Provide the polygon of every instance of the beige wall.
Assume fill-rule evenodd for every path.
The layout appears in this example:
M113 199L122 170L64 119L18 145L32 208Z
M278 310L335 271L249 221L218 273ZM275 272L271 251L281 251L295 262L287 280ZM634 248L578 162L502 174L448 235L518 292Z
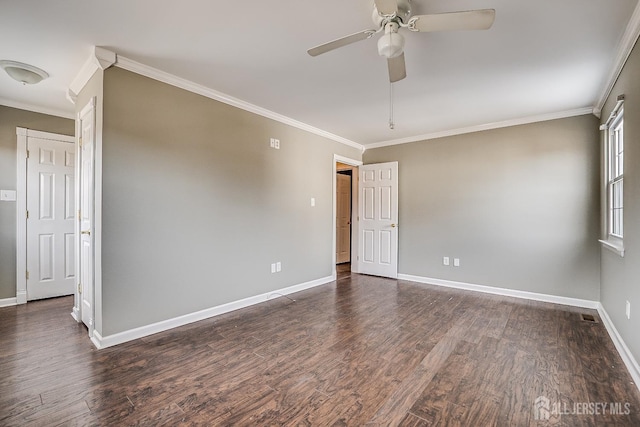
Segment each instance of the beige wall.
M359 150L177 88L116 68L104 72L103 194L103 236L102 335L108 335L285 287L332 275L332 211L333 153L360 160ZM270 263L282 262L282 273L270 274ZM269 147L269 137L280 138L280 151ZM316 207L309 206L311 197L316 198Z
M616 103L617 95L625 94L624 115L624 209L624 238L625 254L624 258L604 248L601 252L602 271L601 286L601 301L616 328L633 354L636 360L640 360L640 288L640 83L640 46L636 44L602 111L602 123L606 121ZM631 302L631 320L625 317L625 301Z
M21 127L35 130L68 135L74 135L74 120L52 116L4 106L0 106L0 189L7 190L16 190L17 145L16 128ZM0 201L0 299L16 297L16 206L15 202Z
M474 133L426 141L367 150L364 155L365 164L399 160L399 272L418 276L598 301L599 291L599 183L598 121L593 115L583 116ZM461 267L443 266L442 256L460 257Z

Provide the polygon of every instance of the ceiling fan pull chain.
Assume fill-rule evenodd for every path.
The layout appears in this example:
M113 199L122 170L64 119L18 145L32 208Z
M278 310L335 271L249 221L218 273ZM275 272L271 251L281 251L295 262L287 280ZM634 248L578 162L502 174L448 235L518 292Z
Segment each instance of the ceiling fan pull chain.
M393 114L393 83L390 82L390 102L389 121L389 127L392 131L393 130L395 126Z

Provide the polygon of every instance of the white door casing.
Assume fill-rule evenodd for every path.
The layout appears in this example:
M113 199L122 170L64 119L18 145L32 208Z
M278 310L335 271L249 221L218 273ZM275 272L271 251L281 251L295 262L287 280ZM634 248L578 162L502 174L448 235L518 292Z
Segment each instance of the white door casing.
M338 173L336 177L337 183L336 185L337 189L336 200L337 204L336 213L336 264L350 262L351 244L351 176Z
M93 99L80 113L78 119L78 131L79 135L78 142L78 171L77 175L78 181L78 231L77 236L78 248L77 259L79 283L76 295L76 303L74 307L74 314L77 320L81 321L88 327L89 335L93 337L94 321L94 192L95 118L95 102Z
M364 165L359 168L359 261L359 273L393 278L397 278L398 270L398 161L378 164Z
M75 281L75 245L74 228L75 206L75 145L70 141L40 138L28 136L27 141L27 277L27 299L32 300L73 294Z

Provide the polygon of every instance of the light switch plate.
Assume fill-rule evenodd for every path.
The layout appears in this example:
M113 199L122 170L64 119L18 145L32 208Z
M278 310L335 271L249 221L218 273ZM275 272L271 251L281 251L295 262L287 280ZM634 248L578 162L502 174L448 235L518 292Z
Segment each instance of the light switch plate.
M453 263L454 267L459 267L460 265L460 259L458 258L454 258Z
M3 201L16 201L16 191L14 190L0 190L0 200Z

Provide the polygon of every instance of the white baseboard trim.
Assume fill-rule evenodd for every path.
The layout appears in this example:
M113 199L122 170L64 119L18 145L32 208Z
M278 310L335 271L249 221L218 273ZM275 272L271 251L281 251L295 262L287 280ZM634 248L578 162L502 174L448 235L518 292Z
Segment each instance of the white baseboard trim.
M16 300L17 304L26 304L27 302L27 295L26 291L20 291L17 293Z
M640 366L634 357L614 325L605 309L600 302L598 304L598 312L603 323L616 348L627 368L637 388L640 390Z
M502 288L446 280L403 274L398 274L398 279L446 287L473 291L518 298L552 303L594 309L598 309L600 303L596 301L566 297Z
M17 305L17 298L15 297L11 298L0 299L0 307L4 307Z
M102 349L157 333L219 315L264 302L270 299L280 296L302 291L311 288L332 282L336 279L332 275L326 277L280 289L213 307L140 327L110 335L104 337L95 330L91 340L98 349Z
M74 305L73 311L72 309L71 315L76 322L80 323L81 319L80 318L80 314L78 309Z

